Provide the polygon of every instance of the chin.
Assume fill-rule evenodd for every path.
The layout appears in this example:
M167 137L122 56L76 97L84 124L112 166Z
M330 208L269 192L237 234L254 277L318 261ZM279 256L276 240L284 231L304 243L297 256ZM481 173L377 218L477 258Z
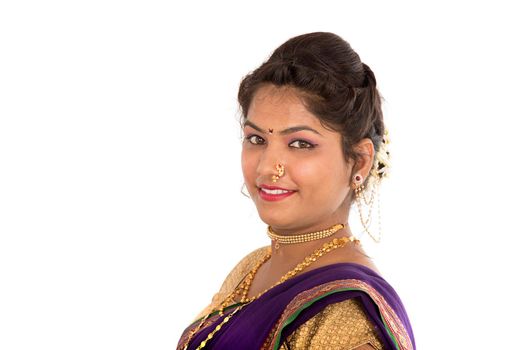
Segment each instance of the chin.
M263 211L259 211L259 216L262 221L266 224L273 227L281 227L279 228L293 226L294 220L288 215L283 215L283 213L275 213L275 210L272 211L272 214L268 209Z

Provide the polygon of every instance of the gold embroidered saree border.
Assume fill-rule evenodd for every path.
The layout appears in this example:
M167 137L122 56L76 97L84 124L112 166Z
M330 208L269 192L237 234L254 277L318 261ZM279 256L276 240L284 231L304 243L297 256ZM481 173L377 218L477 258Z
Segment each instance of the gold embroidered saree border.
M306 307L313 303L317 300L334 293L349 290L357 290L362 291L371 297L374 303L378 306L381 317L392 338L400 350L412 350L413 346L410 338L405 328L396 314L381 294L377 292L374 288L361 280L353 279L346 279L344 280L338 280L326 283L300 293L289 303L270 333L264 345L263 349L277 349L277 343L280 339L281 332L288 323L287 321L292 317L297 315Z

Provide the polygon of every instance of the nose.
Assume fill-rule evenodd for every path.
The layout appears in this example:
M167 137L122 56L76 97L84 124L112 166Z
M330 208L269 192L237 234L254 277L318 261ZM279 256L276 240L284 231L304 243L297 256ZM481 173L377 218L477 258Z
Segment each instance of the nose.
M283 165L287 164L285 162L284 155L282 151L276 147L271 147L269 144L262 153L259 159L257 169L257 173L266 181L271 182L274 176L279 176L278 179L285 175L285 171Z

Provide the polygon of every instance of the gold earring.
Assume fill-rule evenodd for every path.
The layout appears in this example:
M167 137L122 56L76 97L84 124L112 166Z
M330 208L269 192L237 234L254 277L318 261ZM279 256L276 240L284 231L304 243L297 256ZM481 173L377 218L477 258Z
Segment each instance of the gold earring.
M380 200L378 189L378 185L376 181L373 181L372 185L372 189L371 193L370 198L367 198L365 192L364 187L362 184L362 179L360 175L356 175L354 178L355 195L361 223L363 227L366 232L376 243L380 242L382 234L381 225ZM378 203L378 227L379 233L376 237L370 230L373 209L375 201L375 195ZM366 219L364 218L362 200L369 208Z
M244 182L241 188L241 193L248 198L251 198L248 192L247 195L244 191L244 188L248 189L247 188L247 187L245 183L246 182Z
M278 179L284 175L285 170L283 165L279 163L276 165L277 175L272 175L272 182L277 182Z

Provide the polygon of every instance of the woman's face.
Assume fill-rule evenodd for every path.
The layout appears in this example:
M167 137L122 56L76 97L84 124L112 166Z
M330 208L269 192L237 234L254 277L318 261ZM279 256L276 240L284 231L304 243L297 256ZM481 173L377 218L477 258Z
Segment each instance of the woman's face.
M257 90L249 107L243 130L242 169L246 186L262 220L279 232L318 230L326 228L337 222L346 223L350 204L350 181L352 162L345 162L342 151L340 134L324 128L316 117L306 109L293 88L264 85ZM263 186L274 186L294 193L282 198L261 192ZM276 163L284 164L284 174L276 182L272 182L272 176L277 174Z

